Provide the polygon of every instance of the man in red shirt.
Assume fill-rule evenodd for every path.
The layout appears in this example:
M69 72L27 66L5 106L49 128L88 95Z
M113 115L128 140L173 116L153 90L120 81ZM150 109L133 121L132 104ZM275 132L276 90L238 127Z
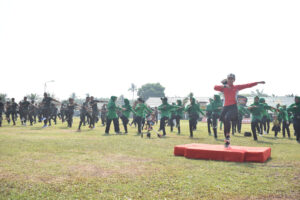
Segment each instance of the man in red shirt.
M218 85L213 88L217 91L223 92L225 100L224 106L222 112L220 116L220 120L224 123L225 146L227 149L230 145L230 133L231 121L237 120L238 119L237 98L238 91L242 90L243 89L252 87L257 85L258 84L265 84L265 82L264 81L251 83L247 84L237 85L233 85L233 84L235 80L235 75L233 74L229 74L226 79L222 81L222 85Z

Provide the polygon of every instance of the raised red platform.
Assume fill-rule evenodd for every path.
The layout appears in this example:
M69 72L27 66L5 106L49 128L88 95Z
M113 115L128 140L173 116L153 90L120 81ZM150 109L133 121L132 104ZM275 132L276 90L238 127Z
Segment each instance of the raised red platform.
M201 144L191 143L193 144L178 145L174 147L174 155L179 156L184 156L187 158L197 159L216 160L228 161L239 162L265 162L271 155L271 147L252 147L236 146L232 146L228 149L221 145Z

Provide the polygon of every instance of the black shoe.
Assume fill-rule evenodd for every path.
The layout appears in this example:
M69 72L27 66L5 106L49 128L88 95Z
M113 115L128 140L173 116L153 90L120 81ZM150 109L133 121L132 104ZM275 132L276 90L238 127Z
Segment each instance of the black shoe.
M224 144L225 148L230 148L230 140L226 139L225 142L225 146Z
M147 138L149 138L150 140L151 134L149 131L147 134Z

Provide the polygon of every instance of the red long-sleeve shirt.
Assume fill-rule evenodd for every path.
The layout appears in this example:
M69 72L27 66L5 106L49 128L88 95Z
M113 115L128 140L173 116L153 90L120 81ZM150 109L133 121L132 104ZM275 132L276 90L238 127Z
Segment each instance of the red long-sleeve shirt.
M243 89L252 87L257 85L259 83L255 82L253 83L238 85L232 85L232 86L228 88L226 87L225 89L223 85L216 85L214 88L214 90L218 91L223 92L225 100L224 106L227 106L232 105L237 103L237 95L238 91Z

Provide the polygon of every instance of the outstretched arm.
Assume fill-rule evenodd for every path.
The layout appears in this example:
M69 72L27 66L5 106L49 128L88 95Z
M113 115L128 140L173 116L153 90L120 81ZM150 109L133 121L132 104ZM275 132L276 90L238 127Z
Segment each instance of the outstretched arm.
M240 90L253 87L257 85L258 84L265 84L265 81L259 81L261 82L257 82L246 84L238 85L234 86L239 90Z

